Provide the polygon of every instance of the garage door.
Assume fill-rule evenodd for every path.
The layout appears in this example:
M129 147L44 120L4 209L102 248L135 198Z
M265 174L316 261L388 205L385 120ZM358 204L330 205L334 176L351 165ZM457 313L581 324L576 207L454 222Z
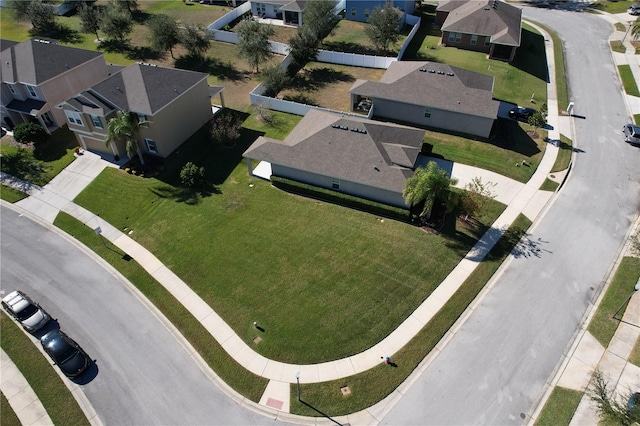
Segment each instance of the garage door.
M101 140L83 135L79 135L81 139L87 150L102 153L111 153L105 146L104 142Z

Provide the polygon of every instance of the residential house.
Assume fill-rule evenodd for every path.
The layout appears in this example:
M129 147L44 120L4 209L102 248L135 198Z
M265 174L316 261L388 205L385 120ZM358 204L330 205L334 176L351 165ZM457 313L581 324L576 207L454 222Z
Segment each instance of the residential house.
M306 0L262 0L258 2L251 1L251 11L252 15L261 18L282 20L284 25L298 26L302 26L302 13L305 7Z
M1 40L0 71L2 79L0 113L2 126L12 129L17 124L30 121L38 123L49 133L66 123L65 114L60 110L54 109L56 105L92 85L108 77L109 72L102 53L60 45L52 41L33 38L19 43L6 40Z
M388 4L396 8L402 12L403 17L402 22L404 22L404 14L413 14L415 7L415 0L346 0L345 7L345 19L353 21L364 22L368 22L370 14L372 13L375 8L381 8Z
M423 143L424 130L379 122L311 109L283 141L260 137L243 153L244 158L270 163L272 175L282 177L402 208L408 207L402 196L406 179L413 175L415 165ZM249 173L253 172L251 166L252 162L248 161Z
M521 41L522 21L522 9L500 0L442 0L436 10L436 25L441 26L442 36L441 43L446 46L454 46L462 49L478 51L487 53L491 59L501 60L511 62L514 58Z
M137 63L124 68L119 72L79 93L60 104L59 108L65 116L70 129L74 132L79 143L83 148L124 158L126 153L125 141L117 141L106 146L108 123L119 111L131 112L137 115L138 121L147 123L138 129L138 139L141 152L154 154L161 157L166 157L195 132L212 118L211 95L221 94L222 87L210 88L207 84L207 74L203 73Z
M493 99L494 77L439 63L411 61L397 61L392 63L378 82L363 80L357 80L350 90L352 111L370 113L374 116L426 127L484 137L489 136L500 105L499 101Z

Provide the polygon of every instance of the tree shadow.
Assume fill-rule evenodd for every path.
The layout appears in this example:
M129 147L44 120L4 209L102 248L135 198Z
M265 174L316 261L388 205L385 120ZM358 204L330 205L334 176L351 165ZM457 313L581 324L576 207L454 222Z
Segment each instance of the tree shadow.
M517 49L515 57L511 64L515 67L548 83L549 77L544 38L541 34L537 34L524 28L522 29L521 44Z
M179 203L184 203L188 205L196 205L201 203L203 199L209 197L214 194L222 194L221 189L210 183L206 183L196 188L179 187L163 185L152 188L149 190L160 198L169 199Z
M147 46L131 46L128 50L125 55L128 59L142 61L151 59L152 60L156 60L160 59L164 57L164 53Z
M55 24L45 30L39 31L33 29L29 30L29 34L32 36L44 37L49 38L65 43L74 44L80 44L83 40L81 35L79 32L64 25L56 22Z
M150 14L144 11L137 9L133 11L132 10L131 16L132 20L138 24L144 24L148 21L151 16Z
M359 43L350 42L342 41L324 41L323 44L323 49L337 52L341 52L359 54L370 55L374 55L378 54L378 50L370 46L366 46Z
M224 63L218 60L207 57L201 58L191 55L186 55L180 57L175 60L175 68L176 68L207 73L215 76L223 80L236 81L241 81L248 78L248 72L246 73L239 70L230 62Z
M488 142L498 147L510 150L528 157L531 157L541 152L539 147L535 142L519 124L517 121L502 118L498 118L495 122Z
M322 68L304 69L303 71L296 74L289 88L296 90L307 91L315 91L323 88L330 84L337 82L351 82L355 81L355 77L350 74L327 67Z
M284 96L284 100L315 106L319 106L309 95L302 93L298 92L298 93L291 94Z
M98 49L103 50L108 53L125 53L129 51L131 47L129 40L105 39L98 45Z

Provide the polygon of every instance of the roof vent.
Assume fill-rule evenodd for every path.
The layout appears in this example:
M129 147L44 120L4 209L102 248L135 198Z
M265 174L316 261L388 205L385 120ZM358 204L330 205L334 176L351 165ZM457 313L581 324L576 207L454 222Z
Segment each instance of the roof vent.
M338 128L341 127L337 124L334 123L330 126L333 128Z
M437 72L433 69L429 69L428 72L430 73L434 73Z
M376 166L374 164L373 169L378 172L381 170Z
M420 68L419 71L424 72L428 71L424 68Z
M441 70L440 70L436 72L439 74L442 75L446 74L445 73L445 72Z
M449 76L454 76L454 73L452 72L447 72L446 75Z

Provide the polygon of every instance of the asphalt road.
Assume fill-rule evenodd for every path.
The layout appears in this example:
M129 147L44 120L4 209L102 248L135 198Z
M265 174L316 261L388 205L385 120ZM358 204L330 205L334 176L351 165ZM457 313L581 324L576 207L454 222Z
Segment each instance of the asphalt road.
M197 365L180 342L163 324L128 288L118 277L103 267L67 239L3 205L0 209L1 254L0 259L0 283L3 294L16 289L24 290L45 308L58 322L59 326L78 342L95 362L95 366L76 380L103 422L107 425L181 425L185 424L230 425L268 424L274 422L234 402Z
M565 44L571 98L575 103L575 113L584 118L575 118L575 146L578 150L572 174L550 210L534 228L503 275L463 326L381 423L393 425L438 424L524 424L566 350L597 290L601 288L640 204L640 150L622 142L621 128L629 119L621 92L621 86L607 43L612 27L593 14L525 8L524 15L558 32Z

